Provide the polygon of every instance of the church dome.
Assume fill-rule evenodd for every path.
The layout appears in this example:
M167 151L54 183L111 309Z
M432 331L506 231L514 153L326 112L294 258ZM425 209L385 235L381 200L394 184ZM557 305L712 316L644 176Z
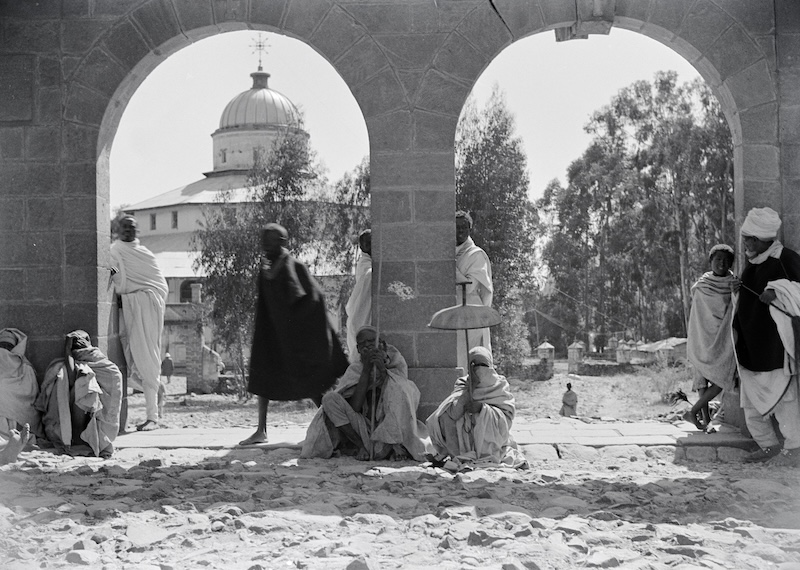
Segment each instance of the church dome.
M269 88L268 83L269 73L259 71L250 74L253 79L253 87L233 98L227 105L222 113L219 126L219 130L232 129L259 129L272 127L299 126L299 112L293 103L284 95Z

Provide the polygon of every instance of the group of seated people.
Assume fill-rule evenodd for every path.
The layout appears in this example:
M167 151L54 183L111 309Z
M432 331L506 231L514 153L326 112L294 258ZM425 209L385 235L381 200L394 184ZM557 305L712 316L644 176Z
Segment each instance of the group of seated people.
M423 423L415 417L420 397L419 389L408 377L408 366L400 351L380 338L375 327L364 326L357 333L358 360L351 364L332 390L323 395L321 405L309 426L301 454L303 458L348 455L360 460L379 460L384 459L430 461L437 466L481 463L523 467L527 463L509 433L516 409L507 380L494 369L490 350L478 346L469 352L469 373L456 381L453 391ZM6 442L0 453L0 464L11 463L34 435L39 447L53 447L68 454L108 457L113 453L113 443L119 431L119 416L122 397L122 378L119 368L93 345L87 332L78 329L66 335L63 356L50 363L40 384L32 365L25 356L27 336L18 329L0 329L0 419L0 437Z
M415 414L420 398L419 388L408 378L408 368L405 360L397 349L380 338L374 326L364 326L357 332L356 343L359 359L352 363L333 389L322 397L322 403L310 425L302 449L301 458L327 458L337 455L351 455L360 460L386 459L428 461L437 466L448 466L457 469L462 465L495 464L521 468L528 464L509 433L515 414L515 405L507 380L495 371L490 350L479 346L469 352L469 369L467 375L458 379L452 392L428 418L424 424L417 419Z
M27 336L20 330L13 328L0 329L0 447L0 465L15 461L18 455L34 438L38 447L48 447L72 455L90 455L109 458L114 450L113 443L119 432L120 413L122 398L122 375L118 367L92 344L88 332L77 330L66 334L63 355L49 363L40 383L32 365L26 356Z

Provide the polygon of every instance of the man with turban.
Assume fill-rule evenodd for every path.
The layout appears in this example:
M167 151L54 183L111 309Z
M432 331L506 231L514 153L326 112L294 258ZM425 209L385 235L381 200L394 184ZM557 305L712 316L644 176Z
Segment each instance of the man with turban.
M510 391L508 381L494 369L491 352L486 347L475 347L468 352L469 374L457 380L453 391L427 419L426 423L437 455L431 459L434 465L446 464L444 460L448 457L456 464L473 463L506 465L517 468L527 467L527 462L511 436L510 431L515 414L515 401Z
M748 429L760 448L745 458L746 462L759 462L771 460L771 464L800 466L800 405L798 401L797 350L800 336L800 255L782 245L776 238L781 222L779 215L770 208L752 208L740 229L747 262L742 272L737 305L733 320L734 345L741 383L741 402ZM772 423L772 416L776 419L785 439L782 451Z

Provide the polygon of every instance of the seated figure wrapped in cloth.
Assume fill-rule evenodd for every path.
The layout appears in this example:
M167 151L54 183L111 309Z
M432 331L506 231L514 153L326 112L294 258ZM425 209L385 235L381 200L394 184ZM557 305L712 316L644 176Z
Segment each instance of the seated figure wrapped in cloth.
M29 432L38 436L41 435L41 425L39 412L35 408L34 404L39 392L39 387L34 368L25 356L27 341L27 335L15 328L0 329L0 435L5 439L9 439L13 432L27 424Z
M454 390L427 419L427 425L433 446L438 454L431 461L438 466L444 465L447 457L457 464L493 464L519 468L527 468L527 462L509 433L515 414L515 401L510 392L507 380L494 369L491 352L486 347L478 346L469 351L468 358L470 374L460 378L455 383Z
M113 452L113 443L119 431L119 420L122 392L122 376L119 368L98 349L92 345L88 332L77 330L66 335L64 358L55 359L47 368L36 405L41 412L45 438L56 448L72 455L90 455L110 457Z
M356 344L361 360L351 364L332 390L322 396L322 404L309 426L301 454L303 458L319 457L328 459L336 452L346 455L354 455L359 460L392 458L396 460L414 459L422 462L429 447L423 424L416 419L415 412L419 402L420 393L416 385L408 379L406 361L397 349L381 340L376 342L378 334L374 327L364 326L356 334Z

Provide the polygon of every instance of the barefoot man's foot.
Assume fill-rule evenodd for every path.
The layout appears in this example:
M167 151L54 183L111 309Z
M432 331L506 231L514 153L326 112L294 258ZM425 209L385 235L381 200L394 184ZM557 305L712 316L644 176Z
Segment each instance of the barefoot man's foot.
M0 452L0 465L4 465L16 461L20 452L28 442L31 436L29 424L25 424L20 432L16 430L11 430L9 440L5 447Z
M237 445L243 446L259 444L263 443L267 443L268 440L266 432L256 431L256 432L244 440L240 441Z

